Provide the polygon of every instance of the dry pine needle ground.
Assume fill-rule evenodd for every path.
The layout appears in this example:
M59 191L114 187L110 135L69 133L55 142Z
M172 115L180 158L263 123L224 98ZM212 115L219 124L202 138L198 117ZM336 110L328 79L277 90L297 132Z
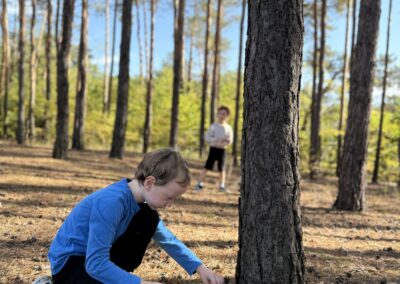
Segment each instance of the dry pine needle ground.
M108 159L108 152L100 151L70 152L70 160L64 161L51 159L51 147L22 147L6 141L0 141L0 283L29 283L38 275L49 273L49 265L47 261L47 251L50 243L57 230L74 205L88 194L123 177L131 177L134 168L141 159L140 154L127 154L123 161ZM337 179L326 178L313 182L304 179L301 184L302 194L301 198L304 248L306 256L306 283L400 283L400 192L389 186L369 186L367 193L367 210L362 213L337 212L330 209L336 194ZM237 211L239 170L234 168L228 176L229 195L217 191L216 174L212 173L206 181L206 189L199 193L189 190L170 208L160 213L168 227L183 241L211 268L233 281L237 251L238 209ZM136 273L145 279L170 283L200 283L198 277L189 278L181 267L152 243L145 256L144 262ZM191 161L193 175L197 176L202 166L203 161Z

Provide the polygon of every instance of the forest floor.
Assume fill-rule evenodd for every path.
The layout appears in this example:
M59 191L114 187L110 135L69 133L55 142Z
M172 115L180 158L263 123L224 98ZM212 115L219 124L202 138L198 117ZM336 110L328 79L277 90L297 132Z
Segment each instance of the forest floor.
M46 255L52 238L73 206L84 197L92 192L124 177L130 177L141 158L141 154L127 153L123 160L109 159L106 151L70 151L68 161L51 159L51 147L23 147L0 139L0 283L30 283L36 276L50 273ZM301 180L301 199L304 249L306 257L306 283L400 283L400 191L388 185L369 186L366 195L367 210L361 213L340 212L330 209L337 192L337 178L323 178L315 181ZM216 184L216 173L210 174L204 191L199 193L189 190L170 208L159 213L170 229L183 241L211 268L228 278L233 279L238 248L237 244L238 226L239 169L233 169L228 175L229 194L219 193ZM196 276L189 278L182 268L152 243L143 263L136 273L148 280L160 281L164 283L201 283ZM203 161L190 161L194 176L198 176Z

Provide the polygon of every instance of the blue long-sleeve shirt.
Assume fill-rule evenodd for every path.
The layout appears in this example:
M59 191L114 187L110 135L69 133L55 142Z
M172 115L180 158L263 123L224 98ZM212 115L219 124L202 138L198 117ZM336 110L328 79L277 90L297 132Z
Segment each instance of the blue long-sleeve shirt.
M67 261L70 255L86 256L85 266L87 273L96 280L104 283L139 284L142 280L137 276L123 270L110 261L110 250L113 242L125 232L132 218L140 209L128 185L128 179L122 180L93 193L81 201L72 211L60 228L50 247L48 256L50 260L52 275L59 273ZM200 259L195 255L167 229L161 220L160 220L152 239L157 243L191 275L192 275L201 263Z

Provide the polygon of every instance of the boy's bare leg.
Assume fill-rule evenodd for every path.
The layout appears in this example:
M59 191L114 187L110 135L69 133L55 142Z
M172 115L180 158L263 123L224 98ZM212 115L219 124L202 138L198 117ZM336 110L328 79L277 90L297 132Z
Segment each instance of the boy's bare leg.
M207 169L203 168L203 169L200 174L198 181L195 187L196 192L197 191L202 191L203 189L203 185L204 187L203 181L205 178L207 173Z

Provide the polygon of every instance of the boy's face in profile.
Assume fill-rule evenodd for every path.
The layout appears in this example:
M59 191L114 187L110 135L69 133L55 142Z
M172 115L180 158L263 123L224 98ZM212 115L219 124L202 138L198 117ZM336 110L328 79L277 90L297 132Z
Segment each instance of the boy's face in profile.
M217 114L218 121L221 123L225 122L229 116L228 112L224 109L222 109L218 111Z
M156 185L155 182L149 186L145 186L144 194L144 198L150 208L154 210L171 206L174 203L175 199L182 195L187 189L187 187L183 187L176 182L176 180L173 180L164 185Z

